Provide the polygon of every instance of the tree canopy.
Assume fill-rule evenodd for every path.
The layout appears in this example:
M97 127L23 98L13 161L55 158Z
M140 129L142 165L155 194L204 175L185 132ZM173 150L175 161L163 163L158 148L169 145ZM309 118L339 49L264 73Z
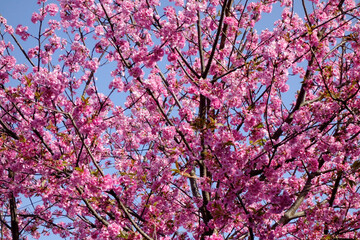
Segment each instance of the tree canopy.
M30 21L17 26L10 26L0 15L0 214L1 238L19 240L30 235L34 238L54 234L66 239L189 239L212 240L239 239L358 239L360 226L359 174L360 170L360 92L360 4L354 0L169 0L61 0L50 2L38 0L39 10L33 13ZM261 17L274 12L279 12L279 18L274 20L271 29L262 29ZM25 200L31 203L22 207Z

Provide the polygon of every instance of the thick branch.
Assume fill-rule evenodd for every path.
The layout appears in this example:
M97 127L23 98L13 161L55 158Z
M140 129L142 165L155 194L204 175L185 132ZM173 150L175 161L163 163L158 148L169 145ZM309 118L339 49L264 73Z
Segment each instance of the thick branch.
M26 52L18 41L14 34L11 34L11 36L21 51L27 60L28 60L32 67L35 67L35 65L31 60Z
M293 109L286 119L285 118L285 122L289 124L292 122L295 112L299 110L301 106L305 103L306 95L307 80L310 78L311 72L308 68L305 74L304 79L304 80L297 98L296 103ZM283 132L282 127L279 127L275 133L273 134L272 139L273 139L277 140L281 135ZM311 66L313 64L315 57L313 54L308 64L308 66Z
M338 175L333 188L332 191L331 196L329 201L329 205L331 208L335 199L336 194L339 187L340 182L342 177L342 173L341 170L338 174Z
M20 234L19 225L17 217L17 210L16 201L15 197L13 193L10 193L9 200L10 209L11 223L11 227L12 239L15 240L19 240L20 238ZM11 170L10 169L8 175L10 179L14 179L14 172Z
M311 187L311 180L317 176L317 173L311 173L308 177L306 182L302 190L295 201L291 206L285 213L278 222L273 225L271 229L275 229L278 225L284 225L291 221L293 219L303 215L305 213L296 213L297 209L298 209L305 199Z
M195 171L193 168L190 173L191 178L188 178L190 183L191 190L194 197L198 198L202 197L201 196L199 192L198 186L196 182L196 179L193 177L197 176L195 175Z
M237 194L237 197L244 211L248 216L249 214L249 213L245 206L245 205L242 200L239 194ZM250 227L248 227L250 236L250 240L254 240L255 239L254 236L252 227L248 226ZM249 218L249 222L252 223L253 223L253 219L250 217Z
M201 77L204 79L206 78L210 69L213 58L214 58L215 52L217 48L217 43L220 37L220 35L222 31L222 27L227 4L227 2L229 1L225 0L224 1L223 5L219 22L219 25L217 33L213 44L211 53L207 63L207 65Z
M91 205L88 201L88 200L82 197L81 197L84 202L89 210L96 219L100 221L103 225L108 226L109 226L109 224L105 219L101 217ZM76 188L80 194L80 196L83 192L81 188L77 187Z
M220 42L219 50L223 49L225 45L225 42L227 38L227 31L229 26L227 25L229 24L224 24L223 31L222 29L222 34ZM230 11L232 3L233 5L233 0L230 0L225 7L225 16L228 17L230 16Z
M130 214L127 209L113 190L111 190L110 189L109 194L115 198L118 204L122 210L125 214L127 218L135 228L145 239L150 240L154 240L141 229L132 218Z
M0 118L0 124L3 128L4 132L8 134L7 135L17 140L19 139L19 138L15 132L11 130L9 126Z
M15 240L19 240L20 238L20 234L18 222L17 215L16 200L13 194L11 193L10 199L9 202L10 206L11 224L12 239Z
M202 197L203 203L200 209L205 224L206 226L213 217L207 208L207 205L210 201L210 196L209 192L205 191L202 191ZM208 173L207 168L205 163L206 153L206 147L204 143L204 130L202 130L201 135L201 143L202 149L201 154L199 162L200 173L200 177L206 178L208 177ZM201 95L200 96L199 116L200 120L201 124L202 124L201 129L204 129L204 126L206 121L207 107L207 100L205 96ZM202 235L208 236L212 235L213 231L213 229L210 229L206 231ZM201 240L202 239L204 239L204 236L202 236Z
M337 193L342 176L343 172L341 171L339 172L338 173L337 178L336 178L334 186L332 190L332 191L329 202L329 206L332 207L333 205L333 203L335 199L335 197ZM324 233L325 235L329 233L328 224L325 225Z
M185 58L177 48L174 48L177 53L178 53L182 60L191 72L198 78L200 78L200 76L198 74L191 66L187 61Z
M197 30L198 38L198 45L200 58L201 66L201 74L203 74L205 69L204 60L203 50L202 43L202 37L201 26L200 13L198 10Z
M80 139L87 152L96 168L101 175L102 176L104 176L104 174L102 170L96 161L96 160L93 155L90 149L85 142L75 122L71 114L67 114L71 121L74 127L76 132Z

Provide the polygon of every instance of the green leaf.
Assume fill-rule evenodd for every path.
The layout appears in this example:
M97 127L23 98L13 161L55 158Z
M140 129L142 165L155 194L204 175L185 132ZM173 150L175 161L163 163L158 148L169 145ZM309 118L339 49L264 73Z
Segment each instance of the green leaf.
M330 240L333 238L329 235L325 235L327 236L324 236L320 239L323 240Z
M81 99L85 104L86 105L90 104L89 103L89 97L85 98L82 94Z
M84 172L84 169L83 169L79 167L75 167L74 169L80 172Z
M118 238L123 239L128 239L129 235L128 233L121 231L119 235L117 235Z
M24 77L26 81L28 87L30 87L32 84L32 80L30 79L25 75Z
M228 141L223 144L226 146L235 146L235 145L232 141Z
M35 97L38 101L43 94L43 92L40 92L36 91L35 93Z
M46 183L46 180L43 180L41 184L41 187L44 188Z
M356 182L352 180L347 179L347 181L350 186L351 187L356 186Z
M98 177L99 175L99 171L97 170L93 170L92 172L91 170L91 175Z
M351 168L353 171L357 171L360 167L360 160L356 160L351 166Z

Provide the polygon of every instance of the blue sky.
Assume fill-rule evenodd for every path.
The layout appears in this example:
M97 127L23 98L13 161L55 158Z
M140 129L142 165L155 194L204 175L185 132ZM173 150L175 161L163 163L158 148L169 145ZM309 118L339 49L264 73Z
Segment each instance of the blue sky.
M5 17L8 21L8 23L9 23L15 26L22 23L22 24L30 19L32 13L36 8L37 10L37 6L35 3L34 5L35 1L29 0L0 0L0 14Z

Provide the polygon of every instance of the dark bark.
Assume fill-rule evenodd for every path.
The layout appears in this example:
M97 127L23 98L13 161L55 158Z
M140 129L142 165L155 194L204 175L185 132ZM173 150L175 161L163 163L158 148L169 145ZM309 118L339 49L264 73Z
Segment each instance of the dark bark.
M17 212L16 199L13 193L10 193L9 201L10 209L11 223L11 227L12 239L15 240L19 240L20 238L20 233L18 221L17 216ZM9 173L9 177L10 179L14 179L14 172L10 170Z

